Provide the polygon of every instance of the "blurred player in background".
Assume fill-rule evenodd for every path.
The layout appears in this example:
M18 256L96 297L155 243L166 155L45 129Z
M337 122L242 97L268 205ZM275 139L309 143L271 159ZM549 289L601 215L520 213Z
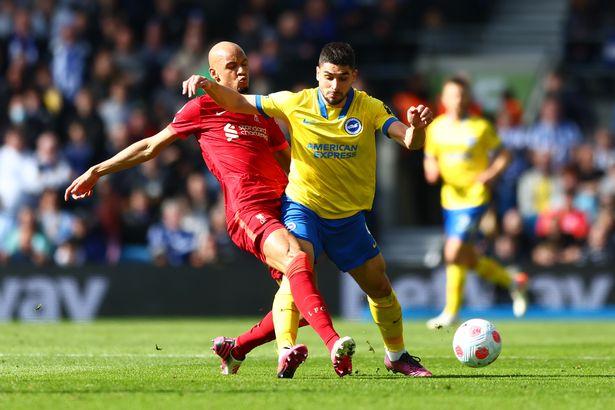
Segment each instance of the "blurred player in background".
M201 87L223 108L233 112L279 118L288 124L292 138L292 157L289 180L282 206L283 223L299 240L301 247L314 262L324 251L340 270L350 273L368 297L370 311L381 332L386 349L385 364L388 370L411 376L432 376L420 363L420 359L406 352L403 336L402 310L385 272L385 263L378 246L367 227L364 212L371 209L375 192L376 156L376 133L380 131L408 149L419 149L424 145L426 127L431 121L433 116L430 110L422 105L410 108L407 112L409 127L399 121L384 103L351 86L358 75L354 50L347 43L328 43L321 51L316 72L318 87L295 92L283 91L264 96L256 95L243 95L234 90L196 75L184 82L184 92L191 96ZM290 326L297 327L298 315Z
M335 372L341 377L351 372L351 355L354 350L354 341L348 337L340 338L334 329L322 296L315 286L312 264L308 255L302 251L295 237L288 232L280 221L281 198L287 183L287 177L282 168L289 169L290 150L284 136L274 120L257 113L253 115L235 114L220 107L207 95L187 102L177 113L171 124L157 134L134 143L108 160L94 166L78 178L66 189L65 198L81 199L91 195L94 186L101 176L127 169L157 156L163 148L180 138L195 134L207 166L220 182L224 192L228 234L238 247L251 253L273 268L272 273L280 281L282 272L285 278L273 305L278 307L251 330L230 343L224 339L214 340L214 347L223 358L222 373L236 373L247 351L251 350L255 340L272 340L275 336L274 321L287 322L282 316L300 311L330 350ZM249 84L248 60L242 49L234 43L222 42L212 47L209 54L210 74L215 81L238 92L247 92ZM292 377L296 369L307 357L307 348L303 345L296 345L293 340L280 348L278 376L284 378ZM232 303L233 278L229 278L229 303Z
M474 243L480 220L487 209L490 199L490 187L510 162L510 154L501 145L500 140L491 124L483 118L470 114L470 86L464 78L454 77L444 83L441 99L445 112L437 117L428 128L425 149L424 169L427 181L433 185L442 179L441 199L444 215L445 242L444 253L446 265L446 304L442 313L426 323L432 329L451 326L457 319L462 302L466 273L468 269L476 271L480 276L498 285L509 289L513 300L513 311L516 317L524 316L527 306L526 293L527 275L523 273L512 274L492 258L479 255Z

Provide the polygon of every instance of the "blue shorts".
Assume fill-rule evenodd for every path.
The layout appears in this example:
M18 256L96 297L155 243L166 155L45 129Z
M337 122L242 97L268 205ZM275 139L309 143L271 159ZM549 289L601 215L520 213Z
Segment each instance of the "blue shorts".
M471 241L475 240L477 234L480 221L487 208L487 204L482 206L459 209L443 209L445 235L448 238L458 238L465 242Z
M367 227L364 213L360 212L350 217L339 219L326 219L319 216L313 211L301 204L294 202L285 196L282 200L282 222L291 233L298 238L310 242L313 246L316 260L324 251L332 262L341 270L346 272L362 265L367 261L380 253L380 249Z

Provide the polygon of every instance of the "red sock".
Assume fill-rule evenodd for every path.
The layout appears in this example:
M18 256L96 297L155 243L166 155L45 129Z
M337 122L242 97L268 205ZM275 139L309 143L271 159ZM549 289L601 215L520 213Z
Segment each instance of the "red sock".
M301 314L318 334L326 345L330 351L334 344L340 337L333 328L332 321L327 309L323 298L317 289L313 280L313 271L307 254L302 252L291 261L287 269L286 275L290 283L291 292L296 306Z
M232 351L233 357L238 360L244 360L246 355L255 348L271 341L275 340L275 332L272 317L272 312L270 311L258 324L254 325L251 329L239 336L236 340L235 346ZM299 322L299 327L309 326L309 324L305 319L301 318Z
M259 323L255 325L249 330L241 335L237 338L235 346L232 351L233 357L238 360L244 360L247 353L259 346L269 342L275 339L275 332L272 317L272 312L270 311Z

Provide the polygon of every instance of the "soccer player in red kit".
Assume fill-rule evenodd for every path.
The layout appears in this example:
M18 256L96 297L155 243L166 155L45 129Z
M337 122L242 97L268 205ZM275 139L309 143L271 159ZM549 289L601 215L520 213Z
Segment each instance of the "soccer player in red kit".
M334 329L323 299L315 284L313 269L307 254L301 251L299 244L280 221L281 197L287 183L286 175L276 160L288 168L290 161L290 152L287 142L275 122L262 116L229 113L217 105L206 95L190 100L177 113L171 124L155 135L132 144L111 158L92 167L72 182L65 192L65 198L79 199L91 196L93 187L101 176L120 171L154 158L168 145L177 139L195 134L208 167L220 182L224 193L228 233L236 245L254 255L272 268L272 275L284 275L284 281L290 289L288 297L307 321L319 335L329 350L335 371L340 377L352 372L351 358L356 344L350 337L340 338ZM243 92L247 91L249 83L248 59L242 49L234 43L220 42L209 51L210 75L219 83ZM246 353L265 339L273 340L275 336L276 311L285 309L274 309L258 324L239 338L231 340L219 340L216 352L222 359L222 373L235 373ZM294 345L280 350L278 377L293 377L296 368L307 358L307 348L303 345Z

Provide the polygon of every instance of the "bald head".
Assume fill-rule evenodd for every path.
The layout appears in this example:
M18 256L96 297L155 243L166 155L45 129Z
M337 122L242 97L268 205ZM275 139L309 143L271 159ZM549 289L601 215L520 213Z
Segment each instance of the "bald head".
M215 81L223 85L234 89L241 93L247 92L249 85L249 73L248 60L243 50L239 45L226 41L215 44L209 51L208 58L210 69L210 74Z

